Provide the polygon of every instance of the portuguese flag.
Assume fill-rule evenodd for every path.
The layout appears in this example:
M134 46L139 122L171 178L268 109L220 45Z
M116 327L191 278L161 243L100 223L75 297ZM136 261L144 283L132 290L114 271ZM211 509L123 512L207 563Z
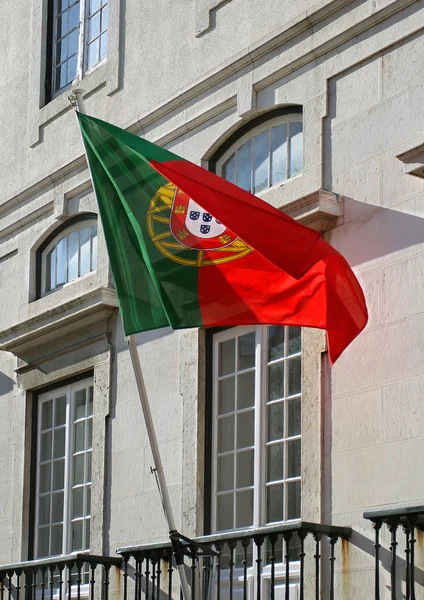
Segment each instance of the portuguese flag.
M78 113L102 223L124 327L125 335L168 326L175 328L230 326L252 324L311 326L327 330L330 359L333 363L367 323L367 310L361 287L345 259L314 231L300 224L260 199L198 166L137 136L100 120Z

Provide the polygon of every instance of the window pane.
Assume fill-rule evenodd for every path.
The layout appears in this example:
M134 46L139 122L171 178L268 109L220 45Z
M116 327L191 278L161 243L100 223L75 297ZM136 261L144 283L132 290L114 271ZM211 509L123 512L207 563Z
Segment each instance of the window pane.
M219 343L218 354L218 375L221 376L229 374L234 373L235 369L235 338Z
M269 187L268 176L268 172L269 166L268 162L269 158L269 131L265 131L254 137L254 192L257 193L266 188Z
M92 456L91 452L88 452L86 455L86 464L87 470L86 477L86 481L89 482L91 481L92 467Z
M82 455L75 456L74 459L74 465L73 484L76 485L85 483L84 478L84 454L80 454Z
M53 490L60 490L64 488L64 472L65 460L60 460L53 463Z
M97 230L97 226L95 225L91 227L92 243L91 264L91 270L95 270L97 265L97 249L98 245Z
M241 409L251 407L254 405L255 381L255 371L252 371L238 375L237 409Z
M51 462L44 464L40 466L39 477L39 492L42 493L47 492L51 490Z
M300 518L300 505L301 489L301 485L300 481L296 481L287 484L287 500L288 504L287 519L293 519Z
M290 123L290 177L302 172L303 167L303 142L302 123L295 122L297 123Z
M41 416L41 426L42 430L48 429L52 427L53 400L48 400L50 401L43 402L41 406L42 415Z
M236 487L239 488L253 486L254 480L254 451L252 450L241 452L236 454Z
M88 56L87 67L90 68L96 64L98 62L99 58L99 39L97 38L96 40L91 43L88 47Z
M72 518L83 517L84 515L84 511L83 506L84 502L84 488L82 487L80 488L75 488L73 491L72 514Z
M84 387L83 389L76 391L74 396L75 398L75 411L74 420L78 420L86 417L86 390Z
M87 411L87 416L89 416L93 415L93 386L90 386L87 391L88 391Z
M234 415L227 416L229 417L222 418L218 420L218 445L217 443L219 453L230 451L234 450Z
M296 399L286 400L287 404L288 420L288 429L287 434L289 437L301 434L301 398L294 398Z
M97 38L100 34L100 12L97 12L94 16L90 18L89 23L89 41L92 41L96 36Z
M238 337L238 370L243 370L249 368L254 367L255 363L255 332L251 332L251 333Z
M85 520L85 536L84 549L87 550L90 548L90 520Z
M247 447L253 446L254 442L254 416L255 412L251 409L250 411L238 414L237 417L237 448L240 449Z
M293 327L289 327L289 335L288 350L288 354L291 355L300 352L301 348L301 328L292 326Z
M72 6L69 11L69 32L79 26L80 16L80 3L78 2Z
M86 509L85 516L89 516L91 512L91 488L92 487L88 486L86 488Z
M245 527L250 527L253 523L253 490L247 490L236 493L236 528Z
M85 450L85 421L75 423L74 430L74 452L80 452Z
M83 524L80 520L72 523L71 527L72 535L72 551L81 550L83 549L83 543L82 545L83 535Z
M79 230L80 234L80 275L90 272L90 243L91 227L83 227Z
M64 10L68 7L68 0L58 0L58 13Z
M279 363L268 366L268 400L270 401L279 399L284 397L284 363Z
M217 530L220 531L231 529L233 528L234 497L233 493L229 494L221 495L217 497Z
M282 480L284 476L284 472L283 449L284 447L282 443L267 447L267 482Z
M54 430L54 439L53 458L62 458L65 454L65 429L63 426L62 428Z
M222 172L223 178L233 183L235 183L235 154L234 154L224 163Z
M270 405L268 407L268 441L274 441L278 440L283 439L284 435L284 402L279 402L281 403Z
M58 64L66 59L68 50L68 36L57 42L56 47L56 64Z
M78 254L79 238L79 234L78 229L70 233L68 237L68 280L71 281L78 277Z
M242 188L250 192L251 190L252 161L252 142L253 141L249 140L238 150L237 155L238 170L237 177L237 185Z
M69 42L68 52L68 56L72 56L78 52L79 38L79 29L77 29L70 33L70 34L68 38Z
M288 395L293 395L301 392L301 360L299 356L298 358L294 358L288 361Z
M87 434L86 449L88 449L92 448L92 432L93 420L91 419L86 422L87 424L86 426L87 430Z
M37 557L40 558L45 557L49 555L49 536L50 528L48 527L38 528L38 548Z
M56 247L47 255L46 262L46 277L47 275L46 284L46 291L50 291L56 287Z
M300 476L301 460L301 439L287 442L287 452L288 456L287 467L287 474L288 478Z
M57 38L59 39L66 35L69 30L68 23L68 21L69 11L65 11L65 12L58 16L57 19Z
M51 431L49 432L43 433L41 436L41 448L40 457L41 461L51 460L52 450L52 436Z
M55 399L55 406L54 411L55 409L54 426L64 425L66 420L66 398L67 397L63 396Z
M101 29L103 32L107 30L108 26L108 5L106 4L102 10L101 13Z
M63 514L64 496L63 492L59 492L61 493L56 493L52 495L52 522L54 523L63 522Z
M77 60L78 56L74 55L73 57L69 59L68 64L67 83L69 83L73 81L76 77L77 71Z
M271 186L286 180L287 176L287 125L283 124L272 128L271 147Z
M106 32L101 35L100 40L100 53L99 60L101 60L106 57L107 53L107 32Z
M67 238L65 237L58 242L57 247L57 285L65 284L67 280Z
M38 521L39 525L44 525L50 523L50 495L49 495L39 497L39 519Z
M284 357L284 342L285 326L273 326L268 328L268 343L269 347L268 354L268 361L272 361Z
M234 411L235 399L235 378L233 375L232 377L222 380L218 382L218 414L228 413L229 412Z
M51 528L51 555L58 555L62 553L62 535L63 529L62 525L53 525Z
M234 454L218 457L217 464L217 491L221 491L232 490L234 487Z
M90 14L92 14L97 11L100 7L100 0L90 0Z
M59 90L66 85L67 81L67 63L65 63L56 69L55 86L55 91ZM56 287L56 284L53 286Z
M277 486L273 486L267 487L267 523L274 522L283 520L283 488L282 484Z

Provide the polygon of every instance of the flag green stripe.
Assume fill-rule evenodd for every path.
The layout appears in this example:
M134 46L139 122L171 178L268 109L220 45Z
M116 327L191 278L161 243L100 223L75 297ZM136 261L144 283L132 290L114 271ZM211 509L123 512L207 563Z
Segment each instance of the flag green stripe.
M148 161L137 152L131 135L131 147L103 126L103 122L79 115L82 130L103 225L104 232L126 335L169 325L175 329L202 325L198 296L198 269L194 267L188 268L165 257L153 243L147 229L146 215L152 198L168 181L151 167ZM155 233L161 233L161 227L169 232L169 226L159 223ZM160 213L169 216L170 210Z

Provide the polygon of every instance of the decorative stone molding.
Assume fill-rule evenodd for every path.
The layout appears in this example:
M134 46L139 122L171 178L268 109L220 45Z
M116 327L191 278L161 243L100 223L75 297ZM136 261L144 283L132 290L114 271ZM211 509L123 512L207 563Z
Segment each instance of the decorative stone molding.
M400 160L404 165L404 172L407 174L413 175L420 178L424 178L424 143L398 155L395 157Z
M51 358L53 348L58 352L57 347L68 335L73 336L76 330L88 330L100 322L110 318L117 308L118 304L114 288L101 287L51 309L44 310L41 314L22 321L6 330L0 332L0 350L11 352L27 363L31 363L35 360L41 362ZM40 353L42 348L46 349Z
M226 3L232 0L195 0L195 33L196 37L199 37L208 31L212 28L212 12L216 10Z

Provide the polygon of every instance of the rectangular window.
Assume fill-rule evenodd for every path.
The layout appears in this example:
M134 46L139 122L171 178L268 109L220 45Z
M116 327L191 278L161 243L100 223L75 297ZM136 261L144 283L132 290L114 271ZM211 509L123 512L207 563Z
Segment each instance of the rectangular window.
M217 333L213 338L213 407L212 526L215 531L261 526L300 518L301 464L301 327L262 326L231 329Z
M38 399L36 497L35 520L35 558L63 555L90 549L91 472L93 407L93 382L90 378L41 394Z
M50 0L49 10L50 16L49 22L47 79L47 101L64 90L75 80L80 80L87 71L106 58L108 25L108 0Z

